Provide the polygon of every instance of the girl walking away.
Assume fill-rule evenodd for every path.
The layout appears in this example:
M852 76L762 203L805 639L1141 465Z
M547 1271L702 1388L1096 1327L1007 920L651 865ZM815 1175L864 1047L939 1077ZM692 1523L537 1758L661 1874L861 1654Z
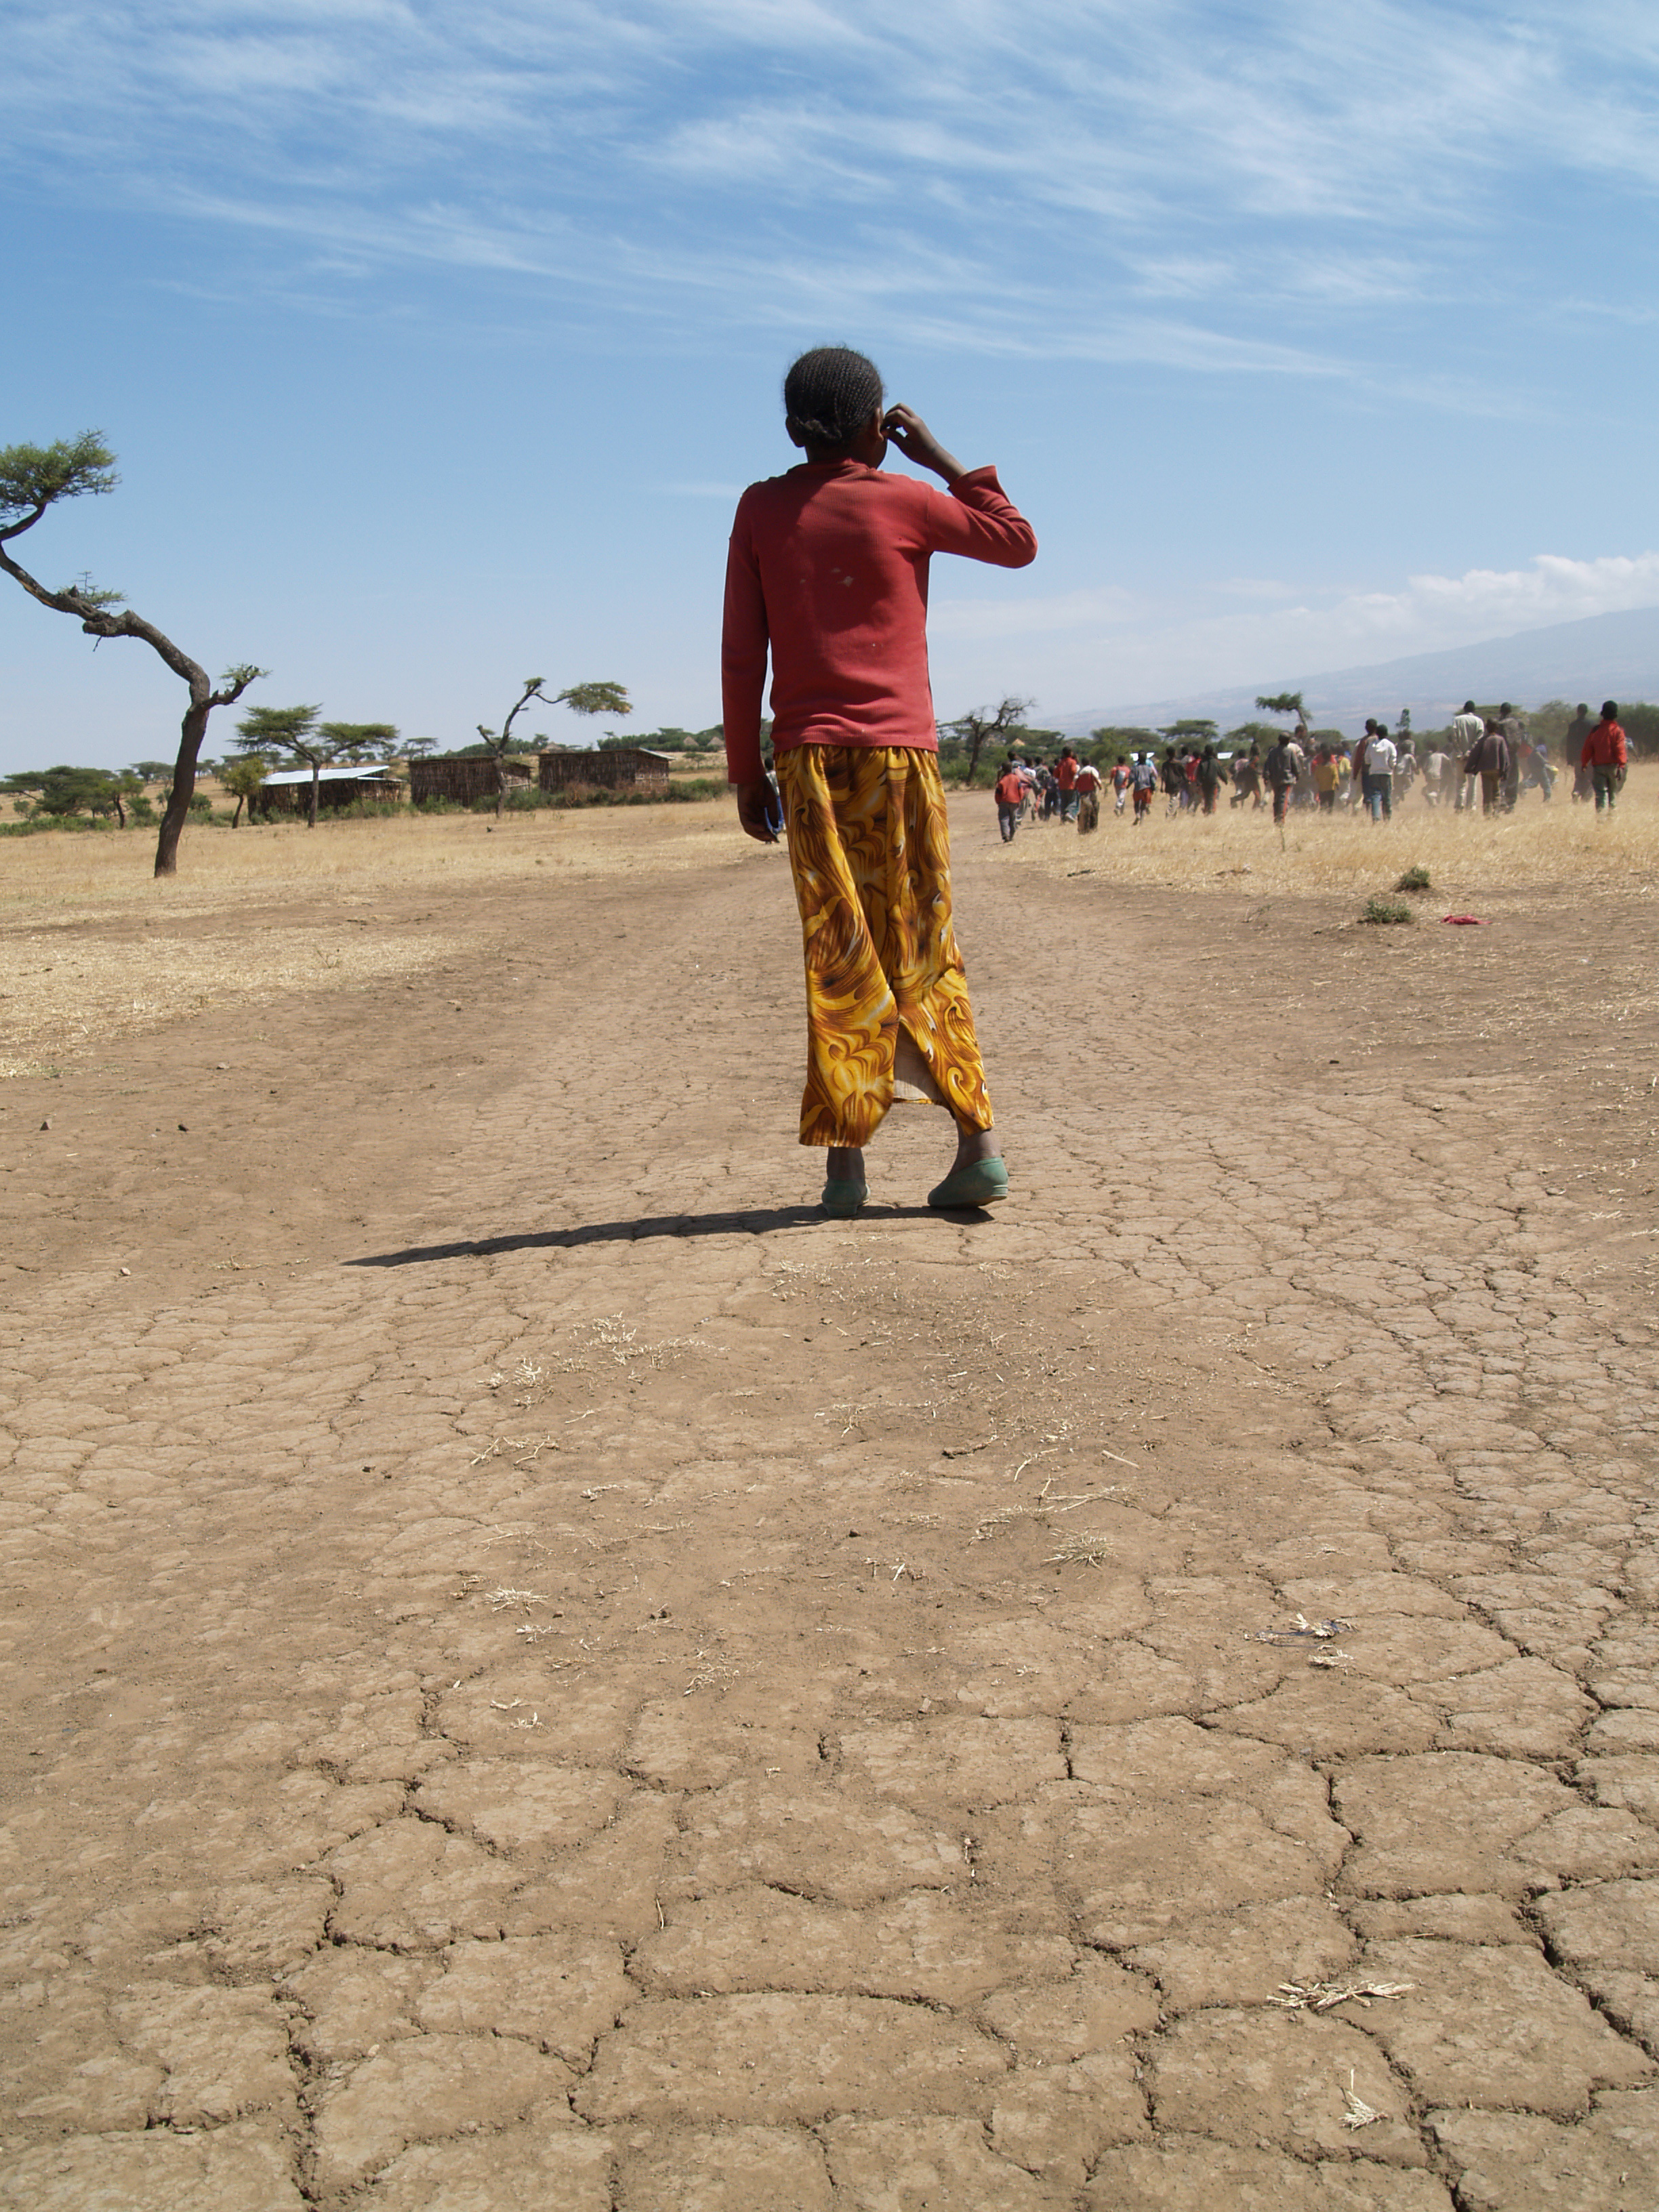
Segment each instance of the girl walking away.
M769 648L773 745L805 945L809 1048L799 1141L829 1148L823 1210L851 1216L869 1197L862 1152L896 1098L943 1105L957 1125L956 1161L927 1200L933 1207L980 1206L1006 1196L1007 1186L951 918L947 828L927 659L926 617L930 556L943 550L1013 568L1035 558L1036 538L987 466L966 471L908 406L886 407L880 374L862 354L823 347L798 358L784 380L785 428L805 463L747 489L738 504L729 549L723 637L724 726L728 771L744 832L772 843L758 732ZM944 479L947 493L881 469L890 440L907 459Z

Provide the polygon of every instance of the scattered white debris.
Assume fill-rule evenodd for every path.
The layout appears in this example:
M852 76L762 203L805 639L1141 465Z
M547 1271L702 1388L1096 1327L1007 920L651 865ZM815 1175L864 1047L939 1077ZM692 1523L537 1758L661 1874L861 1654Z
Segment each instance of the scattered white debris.
M1370 2000L1398 1997L1417 1987L1408 1983L1360 1982L1350 1980L1282 1984L1267 2002L1283 2009L1324 2012L1344 2002L1355 2001L1368 2006Z
M1354 2069L1351 2069L1349 2083L1343 2092L1346 2109L1342 2124L1348 2130L1356 2130L1375 2123L1383 2116L1356 2094L1353 2087Z
M1293 1626L1257 1631L1256 1640L1273 1644L1304 1639L1331 1640L1345 1633L1353 1632L1357 1625L1350 1620L1336 1619L1311 1623L1299 1612Z

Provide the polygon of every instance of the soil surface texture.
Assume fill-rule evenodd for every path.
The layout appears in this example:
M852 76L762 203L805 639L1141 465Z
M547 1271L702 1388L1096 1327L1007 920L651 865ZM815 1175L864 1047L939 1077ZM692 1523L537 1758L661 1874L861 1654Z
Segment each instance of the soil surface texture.
M951 1146L943 1115L900 1107L870 1152L872 1204L852 1222L817 1213L823 1156L795 1146L802 1025L797 927L782 856L710 834L673 865L380 883L356 922L385 952L265 998L178 1011L0 1085L5 1272L0 2205L23 2212L1642 2212L1659 2203L1659 1526L1655 1504L1653 905L1638 894L1487 901L1482 928L1358 928L1353 900L1133 888L1004 853L979 801L957 830L957 910L1014 1194L988 1214L928 1213ZM52 923L60 956L104 959L152 927L88 908ZM223 940L245 923L187 902L189 847L168 941ZM342 896L296 887L279 912L289 932L343 930ZM564 851L623 831L563 818L526 830Z

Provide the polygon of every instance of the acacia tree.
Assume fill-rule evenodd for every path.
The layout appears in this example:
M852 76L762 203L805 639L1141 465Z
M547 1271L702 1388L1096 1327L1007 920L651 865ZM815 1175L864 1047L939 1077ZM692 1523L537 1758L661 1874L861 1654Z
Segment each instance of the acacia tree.
M504 811L506 758L511 748L511 732L514 720L533 697L542 705L562 704L584 717L607 712L625 717L634 711L624 685L606 681L575 684L549 699L543 690L545 678L526 679L520 696L507 716L499 732L477 725L479 737L495 763L497 820Z
M263 754L250 752L224 764L220 772L220 781L224 789L234 797L236 803L231 826L238 827L245 805L248 807L252 819L252 803L270 771L271 763Z
M270 750L308 765L312 769L307 827L313 829L317 823L320 768L334 757L334 743L317 726L320 706L315 704L282 708L254 707L237 726L239 747L246 755Z
M946 732L967 745L969 753L965 781L969 786L973 783L981 750L987 743L1023 726L1023 719L1035 703L1032 700L1012 696L1005 696L995 710L975 709L945 726Z
M118 483L114 458L98 432L44 447L22 443L0 450L0 566L41 605L78 619L84 633L94 638L136 637L147 643L190 690L169 793L161 825L154 871L157 878L176 873L178 845L193 795L198 757L212 709L235 702L251 684L267 672L250 664L234 665L215 685L202 666L153 624L125 605L118 593L96 589L86 580L55 591L43 585L13 557L9 545L37 524L50 507L65 498L108 494Z
M336 759L354 763L375 763L385 764L397 757L400 733L396 726L381 722L359 724L330 720L320 725L318 735L331 741Z
M1306 715L1303 693L1298 690L1256 696L1255 705L1259 711L1293 715L1297 722L1305 724Z

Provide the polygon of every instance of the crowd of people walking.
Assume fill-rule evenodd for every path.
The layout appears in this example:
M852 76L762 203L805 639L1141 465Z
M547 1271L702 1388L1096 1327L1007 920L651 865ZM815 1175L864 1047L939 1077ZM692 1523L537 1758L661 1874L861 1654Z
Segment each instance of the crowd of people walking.
M1301 721L1269 746L1224 753L1215 743L1176 742L1119 754L1109 771L1082 759L1066 744L1050 763L1034 753L1012 750L998 777L994 793L1001 838L1011 842L1023 821L1075 822L1081 835L1098 828L1103 796L1109 789L1115 815L1140 827L1162 794L1167 816L1216 813L1220 791L1230 785L1229 807L1268 811L1277 824L1298 808L1326 814L1360 811L1378 825L1391 819L1395 804L1417 787L1430 808L1490 815L1512 811L1531 787L1551 803L1560 773L1544 738L1532 735L1525 715L1505 701L1493 715L1468 700L1446 732L1418 744L1404 715L1394 733L1384 721L1370 718L1355 743L1328 732L1312 737ZM1571 799L1611 814L1625 781L1629 751L1617 702L1607 700L1596 719L1582 702L1565 736L1564 761L1572 775Z

